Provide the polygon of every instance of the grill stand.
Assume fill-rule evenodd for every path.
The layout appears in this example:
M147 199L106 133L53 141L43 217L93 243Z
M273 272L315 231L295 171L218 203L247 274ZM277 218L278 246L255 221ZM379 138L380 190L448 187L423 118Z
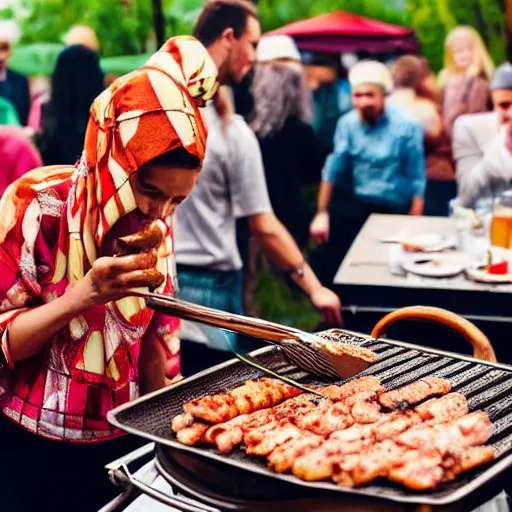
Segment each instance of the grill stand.
M470 499L453 506L439 508L428 505L407 506L385 502L380 505L373 500L366 505L359 500L352 506L349 497L342 499L338 496L333 498L337 503L324 500L320 503L316 498L291 501L290 502L257 504L250 508L232 503L226 503L222 507L222 502L208 497L195 485L187 485L187 482L172 475L179 474L179 470L170 474L169 467L160 457L154 458L133 475L128 466L154 454L155 444L150 443L105 466L110 479L114 485L124 487L124 491L98 512L132 512L131 505L134 499L141 495L149 496L157 502L167 506L166 511L171 512L221 512L225 510L254 511L263 509L268 512L309 512L317 510L316 506L321 506L321 510L326 512L348 510L355 512L467 512L478 503L485 503L472 512L509 512L509 508L504 493L493 498L472 495ZM153 485L158 476L163 476L172 489L172 494L166 494ZM219 509L204 502L212 500L220 505ZM135 503L133 512L143 510ZM159 512L163 509L155 503L155 507ZM150 508L144 507L144 511L151 512ZM166 447L156 447L160 452Z

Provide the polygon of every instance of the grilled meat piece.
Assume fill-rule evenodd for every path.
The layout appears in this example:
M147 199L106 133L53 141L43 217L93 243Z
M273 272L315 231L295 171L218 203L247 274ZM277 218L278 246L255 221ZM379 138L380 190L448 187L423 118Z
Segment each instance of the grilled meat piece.
M186 445L190 446L205 442L204 437L209 427L209 425L202 423L197 422L188 427L187 427L177 432L176 436L178 441Z
M433 420L438 423L447 422L458 418L468 414L469 410L468 404L466 399L461 393L450 393L442 397L431 399L417 406L415 410L419 415L423 421L431 421Z
M114 243L114 254L121 256L122 255L136 254L143 252L147 252L160 246L163 240L164 235L160 227L157 222L151 222L145 229L130 235L118 238Z
M388 478L409 488L417 491L429 489L433 488L443 480L444 476L444 472L441 466L442 458L438 452L434 450L420 451L414 450L410 450L403 455L398 462L393 465L387 474Z
M216 444L218 449L222 453L229 453L236 446L242 443L244 434L252 429L258 428L264 425L271 425L278 424L274 416L271 409L264 409L253 413L239 416L227 422L215 425L209 428L205 436L206 441L212 444Z
M303 429L322 436L326 437L337 430L342 430L352 425L354 421L350 413L349 407L341 402L332 403L326 402L296 420L296 424Z
M385 415L377 422L370 426L373 427L372 431L377 441L382 441L388 439L393 440L398 435L414 426L419 424L422 421L419 415L412 411L396 411L390 414Z
M355 425L344 430L334 432L329 439L316 448L299 456L294 462L292 467L292 471L295 476L310 481L322 480L331 477L333 473L333 468L335 464L346 459L348 455L359 453L364 448L370 447L374 441L371 426L367 425Z
M171 426L172 431L176 433L183 429L191 426L194 421L194 417L190 414L186 413L177 416L172 419Z
M443 462L443 467L445 470L444 480L452 480L462 473L468 471L493 460L495 456L495 449L491 446L475 446L456 452L452 452Z
M445 379L437 378L424 378L405 386L394 390L383 393L379 396L379 401L382 406L392 410L405 408L411 405L419 403L425 399L437 395L443 395L451 392L451 383Z
M354 422L358 423L369 424L374 423L380 419L382 415L381 412L381 408L377 400L379 395L374 391L358 392L344 401L350 409L350 412Z
M283 400L296 396L303 392L293 387L273 379L262 378L255 381L249 381L228 393L210 396L206 396L197 400L192 400L184 405L185 412L191 414L195 417L204 421L215 424L222 423L242 414L246 414L275 405Z
M289 399L282 403L272 408L272 413L278 420L287 418L291 421L295 421L304 415L317 408L317 404L311 401L312 395L307 395L303 394L293 398Z
M355 486L366 484L381 476L387 476L390 469L396 461L400 459L407 450L403 447L390 440L385 440L370 447L359 455L359 460L351 472L351 476ZM341 465L341 470L345 469Z
M335 385L328 386L319 390L320 392L333 401L341 401L357 393L366 392L376 392L378 393L384 391L379 378L374 376L365 376L367 377L356 378L341 386Z
M297 439L301 436L302 432L300 429L291 423L286 422L284 423L272 428L261 427L247 433L244 437L244 442L246 445L246 453L252 455L266 456L279 446L293 439Z
M302 432L298 438L294 438L282 444L273 450L268 457L268 462L270 467L279 473L283 473L291 469L295 460L306 453L319 446L324 442L324 437L308 432Z
M483 444L492 436L493 428L488 416L485 412L477 411L447 423L430 426L421 425L411 429L398 436L396 440L400 445L413 449L421 450L427 447L438 451L443 456L453 450L462 449Z

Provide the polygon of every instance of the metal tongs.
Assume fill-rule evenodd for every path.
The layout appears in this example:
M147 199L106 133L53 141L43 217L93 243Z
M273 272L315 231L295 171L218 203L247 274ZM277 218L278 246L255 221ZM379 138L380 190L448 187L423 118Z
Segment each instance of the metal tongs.
M365 348L327 340L318 335L308 333L298 329L263 320L230 313L202 306L159 294L138 289L133 291L133 295L144 298L150 308L165 314L200 323L242 334L246 334L281 347L291 361L301 368L324 379L335 381L351 377L365 369L371 364L377 360L376 354ZM255 361L249 356L234 353L237 357L252 366L256 366L263 371L268 370ZM284 380L281 376L274 374L275 377ZM310 388L304 388L311 392Z

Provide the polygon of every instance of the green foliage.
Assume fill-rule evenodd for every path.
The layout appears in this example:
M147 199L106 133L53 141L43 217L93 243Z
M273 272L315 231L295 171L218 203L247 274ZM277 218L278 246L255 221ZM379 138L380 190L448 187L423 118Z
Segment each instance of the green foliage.
M400 9L391 5L394 2L385 2L373 0L316 0L314 3L309 0L259 0L258 5L261 20L264 31L272 30L290 22L304 19L324 13L331 12L335 10L342 10L392 23L403 25L405 21L403 13Z
M152 33L152 20L151 3L145 0L89 0L85 2L81 0L25 0L29 14L21 20L21 24L23 32L22 44L28 44L38 42L61 42L64 34L73 24L85 24L91 26L96 32L101 43L101 53L105 56L139 53L146 50L147 42Z
M410 26L415 29L422 45L423 52L435 70L439 70L442 66L444 40L449 30L458 24L471 24L481 33L496 63L505 61L505 21L503 0L315 0L259 0L258 4L263 30L268 31L291 22L339 9L396 24ZM151 1L144 0L21 0L21 10L29 13L21 21L23 33L22 45L37 42L60 42L63 35L74 23L86 23L95 29L101 42L101 56L130 55L154 50L154 34L152 24ZM163 0L167 36L191 33L194 22L205 0ZM3 17L12 17L13 10L0 11Z
M505 60L505 42L506 38L504 6L502 0L406 0L406 9L405 13L408 26L414 28L421 42L424 55L428 58L434 70L440 70L443 64L444 42L447 33L457 25L471 25L481 34L495 62L500 63Z

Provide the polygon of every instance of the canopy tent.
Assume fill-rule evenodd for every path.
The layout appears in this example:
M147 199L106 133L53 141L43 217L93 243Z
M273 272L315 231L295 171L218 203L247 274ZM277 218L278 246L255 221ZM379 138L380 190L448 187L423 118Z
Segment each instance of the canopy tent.
M300 50L327 53L359 52L364 51L374 53L386 53L390 52L409 53L419 54L419 43L413 30L409 28L390 24L342 11L337 11L321 15L308 19L292 23L271 32L273 34L285 34L293 37Z

